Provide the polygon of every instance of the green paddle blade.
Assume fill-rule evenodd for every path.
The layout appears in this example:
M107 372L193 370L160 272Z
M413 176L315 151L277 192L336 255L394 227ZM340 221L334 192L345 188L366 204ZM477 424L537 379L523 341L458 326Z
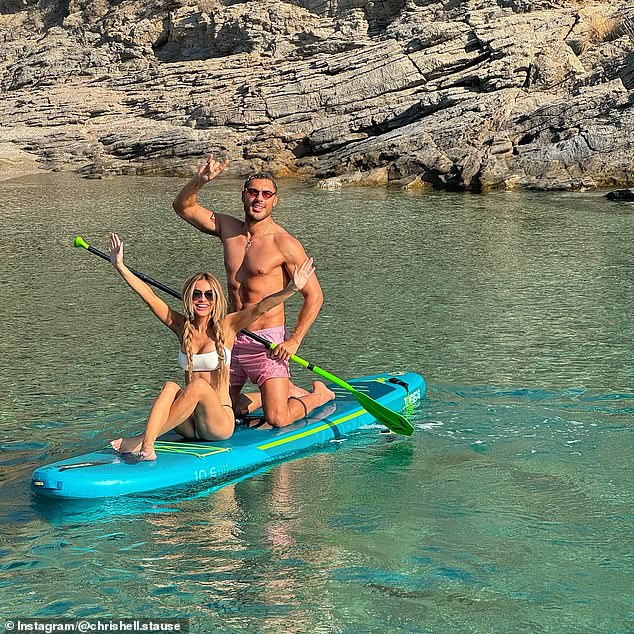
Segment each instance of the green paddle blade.
M389 429L395 433L408 436L412 435L414 428L412 424L402 415L384 406L367 395L357 390L351 392L361 406L370 414Z
M350 392L361 406L376 419L392 431L398 434L409 436L413 434L414 428L408 420L402 415L384 406L366 394L357 390L350 384L333 374L295 355L291 355L291 360L297 363ZM259 341L271 349L275 349L276 345L263 339L247 330L243 330L247 335Z

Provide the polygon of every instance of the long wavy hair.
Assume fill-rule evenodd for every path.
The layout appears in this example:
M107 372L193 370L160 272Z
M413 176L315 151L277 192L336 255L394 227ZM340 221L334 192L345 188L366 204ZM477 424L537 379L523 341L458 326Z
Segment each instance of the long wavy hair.
M211 336L215 340L216 348L220 362L219 368L222 381L227 379L230 370L225 362L224 348L225 342L222 327L222 321L227 312L227 301L220 283L217 277L210 273L200 272L192 275L185 281L182 292L182 297L185 320L185 326L183 336L183 345L187 358L188 367L187 371L188 381L191 382L193 378L193 348L194 316L193 293L195 285L199 280L206 280L210 285L214 295L210 317Z

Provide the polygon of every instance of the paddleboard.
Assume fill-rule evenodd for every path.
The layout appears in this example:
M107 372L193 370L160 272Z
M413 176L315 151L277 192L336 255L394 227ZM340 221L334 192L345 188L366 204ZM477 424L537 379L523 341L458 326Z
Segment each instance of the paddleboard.
M56 498L82 499L112 497L208 481L209 485L237 476L337 439L363 426L377 421L363 409L349 391L334 385L328 385L336 394L336 399L315 410L306 418L284 428L266 429L238 426L230 439L219 442L193 442L184 440L173 433L161 437L156 443L157 460L133 463L109 447L40 467L33 472L31 482L32 490L38 495ZM393 372L369 376L350 381L354 387L394 411L399 411L416 403L425 393L426 385L423 377L417 374Z

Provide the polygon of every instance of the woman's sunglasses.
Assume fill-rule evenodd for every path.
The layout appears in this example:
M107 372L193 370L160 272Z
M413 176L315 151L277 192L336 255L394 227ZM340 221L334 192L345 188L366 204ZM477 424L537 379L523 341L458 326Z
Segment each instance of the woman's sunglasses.
M272 191L266 190L260 190L253 188L246 187L244 191L246 192L248 196L255 198L261 193L264 200L268 200L277 193Z
M196 289L194 289L192 294L193 300L200 300L204 293L205 298L209 301L214 301L215 297L215 293L211 290L203 291Z

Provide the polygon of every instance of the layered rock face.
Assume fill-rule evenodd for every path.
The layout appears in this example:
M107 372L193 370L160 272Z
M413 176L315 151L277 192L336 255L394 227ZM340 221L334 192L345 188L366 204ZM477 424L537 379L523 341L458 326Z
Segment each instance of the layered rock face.
M516 187L574 189L634 184L634 3L506 0L179 0L0 0L0 115L0 172L11 161L28 161L50 170L76 170L91 177L112 174L185 175L208 153L229 158L236 173L265 168L279 175L311 177L323 187L365 184L481 190Z

